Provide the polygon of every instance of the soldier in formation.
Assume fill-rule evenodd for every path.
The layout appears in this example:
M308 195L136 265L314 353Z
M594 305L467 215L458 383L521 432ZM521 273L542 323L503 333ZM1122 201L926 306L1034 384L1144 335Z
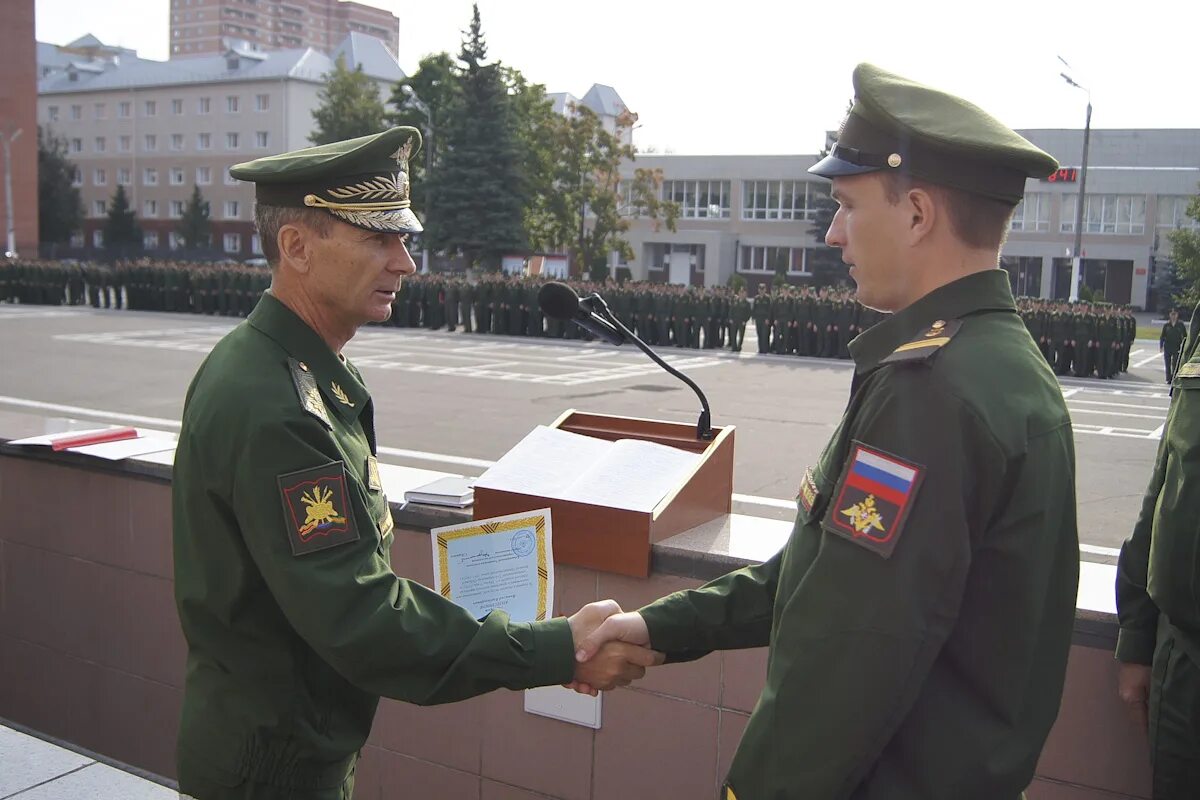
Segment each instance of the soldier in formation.
M1019 298L1019 311L1031 336L1048 362L1059 376L1112 378L1128 370L1129 356L1136 334L1136 320L1129 306L1082 302L1073 303L1032 298Z

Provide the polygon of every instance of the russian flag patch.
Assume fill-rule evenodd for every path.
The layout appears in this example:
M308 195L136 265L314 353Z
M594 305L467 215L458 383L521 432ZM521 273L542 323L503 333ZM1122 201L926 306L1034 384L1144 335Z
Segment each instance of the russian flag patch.
M845 470L823 523L824 528L872 551L888 559L894 550L925 471L924 467L854 441Z

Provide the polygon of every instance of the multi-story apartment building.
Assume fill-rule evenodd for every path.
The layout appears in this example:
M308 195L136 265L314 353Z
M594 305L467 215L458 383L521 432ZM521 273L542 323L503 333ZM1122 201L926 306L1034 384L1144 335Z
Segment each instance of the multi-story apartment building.
M662 169L662 197L680 203L682 212L675 233L645 220L635 220L627 236L637 256L627 266L634 278L706 285L724 285L737 272L753 284L772 280L781 269L790 283L813 281L809 252L817 246L811 226L815 198L828 192L828 182L806 172L817 156L712 156L644 155L625 168L630 175L634 166ZM1110 302L1151 306L1154 271L1168 265L1171 249L1165 233L1173 228L1198 226L1184 214L1189 199L1200 190L1200 130L1093 130L1091 137L1082 233L1082 284ZM1025 199L1017 209L1002 256L1016 293L1047 298L1068 297L1083 133L1079 130L1024 130L1022 134L1055 156L1065 167L1051 179L1027 182Z
M5 77L0 83L0 255L8 249L8 223L12 223L13 245L17 253L35 253L38 241L36 82L37 78L34 39L34 0L16 0L5 5L4 25L0 33L0 73ZM7 206L10 190L13 207Z
M244 41L250 49L265 51L312 48L329 55L351 33L365 34L383 41L393 55L397 54L399 19L391 12L363 4L341 0L170 0L170 59L222 54L228 43L234 40Z
M546 94L555 113L565 115L571 114L573 107L587 107L598 116L606 131L615 133L619 119L626 123L622 130L622 139L625 144L632 144L633 123L637 121L637 115L630 111L615 89L607 85L593 84L582 99L564 92Z
M332 58L312 48L263 52L242 48L214 56L163 62L126 57L109 60L64 60L47 71L39 84L38 121L66 140L84 205L84 230L74 244L86 251L101 248L108 206L118 185L123 185L142 228L146 250L164 253L179 247L178 222L195 185L210 205L213 245L234 258L247 258L262 253L253 228L254 187L228 177L230 165L308 145L323 75L335 67ZM355 32L334 49L333 58L344 57L348 67L363 66L364 72L376 80L382 99L387 100L393 84L405 75L381 41Z

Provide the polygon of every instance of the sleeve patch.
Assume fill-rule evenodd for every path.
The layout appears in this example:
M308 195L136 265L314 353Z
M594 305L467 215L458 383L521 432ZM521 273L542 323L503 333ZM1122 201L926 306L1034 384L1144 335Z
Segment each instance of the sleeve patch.
M281 475L278 478L288 538L294 555L299 556L358 540L360 536L349 501L343 461L335 461L320 467Z
M906 519L925 473L924 467L854 441L842 476L833 494L835 498L822 524L825 530L848 539L886 559L890 558L902 533Z

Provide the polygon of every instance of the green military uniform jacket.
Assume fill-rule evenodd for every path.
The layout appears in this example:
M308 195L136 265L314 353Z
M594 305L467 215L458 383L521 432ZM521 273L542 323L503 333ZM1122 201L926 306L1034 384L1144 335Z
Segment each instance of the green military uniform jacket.
M680 661L717 649L770 646L766 685L746 729L726 780L738 800L1016 800L1032 778L1038 755L1058 712L1073 624L1078 575L1072 428L1059 386L1017 316L1005 273L991 269L940 288L857 337L851 348L856 367L850 403L829 444L800 484L797 524L781 552L766 562L731 573L696 590L677 593L642 609L653 647Z
M565 618L518 625L498 611L479 621L429 588L397 576L390 565L391 515L373 461L375 448L372 400L355 367L337 357L317 334L272 295L266 294L247 320L220 341L201 366L187 394L174 471L173 498L176 601L189 648L179 743L180 763L230 786L244 779L292 789L297 800L309 790L342 785L368 735L380 695L425 705L455 701L501 687L516 689L571 680L574 667L572 638Z
M1198 529L1200 518L1200 397L1200 307L1192 317L1191 330L1173 384L1171 403L1158 450L1155 466L1134 531L1123 546L1119 558L1116 583L1119 630L1116 657L1125 663L1152 664L1160 612L1166 616L1172 626L1184 633L1183 642L1195 662L1200 664L1200 587L1196 585Z

